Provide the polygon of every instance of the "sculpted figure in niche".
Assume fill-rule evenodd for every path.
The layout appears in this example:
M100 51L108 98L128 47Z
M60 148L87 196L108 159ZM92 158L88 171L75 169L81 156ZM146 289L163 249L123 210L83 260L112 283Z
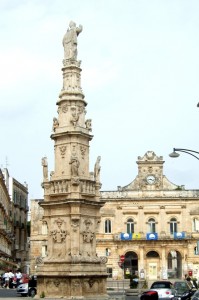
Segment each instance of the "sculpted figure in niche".
M43 173L43 178L44 182L46 180L48 180L48 166L47 157L43 157L42 159Z
M54 117L53 120L53 129L52 127L53 131L55 131L55 130L59 125L59 123L56 117Z
M71 123L72 123L75 128L79 119L79 116L77 112L76 107L71 107L71 112L72 110L71 117Z
M76 23L72 21L69 23L69 27L66 32L63 39L64 53L64 58L67 59L72 59L76 60L77 58L77 36L81 33L83 29L82 25L79 25L79 27L76 27Z
M91 253L92 249L91 245L93 241L95 234L95 233L91 231L90 227L92 224L90 220L86 220L85 223L86 227L84 231L82 232L83 236L83 242L85 243L84 248L84 252L85 252L84 254L89 256L93 253Z
M78 176L79 174L78 170L79 168L80 163L79 162L77 158L77 157L72 156L70 161L69 164L71 164L71 175L74 176Z
M67 231L61 228L64 223L61 219L57 219L54 223L58 225L54 227L58 227L50 231L49 236L50 234L50 244L48 258L49 259L53 257L54 258L63 258L65 255L65 244L62 242L65 242L67 233Z
M94 178L96 182L99 182L100 180L100 168L101 170L100 163L101 158L102 157L98 156L94 167Z

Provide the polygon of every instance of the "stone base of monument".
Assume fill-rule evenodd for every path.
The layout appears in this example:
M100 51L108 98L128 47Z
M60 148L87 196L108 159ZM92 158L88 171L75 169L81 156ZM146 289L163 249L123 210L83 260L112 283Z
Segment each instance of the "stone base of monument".
M87 299L91 300L102 299L111 299L107 294L107 286L106 282L107 278L106 265L99 263L80 263L72 264L64 262L54 263L48 262L41 265L37 274L37 298L50 298L57 299L55 298L74 299Z

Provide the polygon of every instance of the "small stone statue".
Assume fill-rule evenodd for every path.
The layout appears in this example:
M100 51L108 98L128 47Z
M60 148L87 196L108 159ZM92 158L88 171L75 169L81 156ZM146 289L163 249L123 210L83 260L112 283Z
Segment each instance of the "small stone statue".
M42 159L43 173L43 177L44 181L47 180L48 180L48 166L47 157L43 157Z
M53 129L52 127L53 131L55 131L55 130L59 125L59 123L56 117L54 117L53 120Z
M79 172L78 171L79 166L79 162L77 158L78 157L74 157L72 156L70 161L69 164L71 164L71 175L74 176L78 176Z
M86 128L88 131L92 131L92 120L91 119L87 119L85 123L86 127Z
M94 178L96 182L99 182L100 180L100 168L101 170L100 163L101 158L102 157L98 156L95 164L94 171Z
M64 58L67 59L71 59L76 60L77 58L77 36L81 33L83 29L82 25L79 25L79 27L76 27L76 23L72 21L69 23L69 27L66 32L63 39L64 53Z

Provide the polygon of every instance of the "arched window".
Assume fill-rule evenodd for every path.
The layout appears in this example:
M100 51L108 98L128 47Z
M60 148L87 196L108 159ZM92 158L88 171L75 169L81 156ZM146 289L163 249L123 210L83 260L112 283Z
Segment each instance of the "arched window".
M105 220L105 233L111 233L111 221L112 220L109 219Z
M174 232L177 232L177 220L175 218L171 218L170 221L170 234L174 234Z
M148 232L151 233L155 233L156 231L155 224L155 220L152 218L151 217L148 221Z
M134 220L131 218L127 220L127 233L130 233L128 234L133 233L134 233Z

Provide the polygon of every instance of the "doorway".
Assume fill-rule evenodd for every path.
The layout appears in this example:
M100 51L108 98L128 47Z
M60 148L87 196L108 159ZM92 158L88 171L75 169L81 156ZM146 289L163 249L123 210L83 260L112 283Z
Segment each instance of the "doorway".
M148 278L152 280L156 280L158 277L158 271L160 267L160 259L159 254L155 251L149 251L146 256L147 262L147 270Z
M168 278L176 278L181 279L182 277L182 257L180 253L180 252L173 250L169 252L168 257Z
M138 257L136 253L132 251L130 251L125 254L124 267L124 274L136 275L138 275ZM124 276L127 277L126 275Z

